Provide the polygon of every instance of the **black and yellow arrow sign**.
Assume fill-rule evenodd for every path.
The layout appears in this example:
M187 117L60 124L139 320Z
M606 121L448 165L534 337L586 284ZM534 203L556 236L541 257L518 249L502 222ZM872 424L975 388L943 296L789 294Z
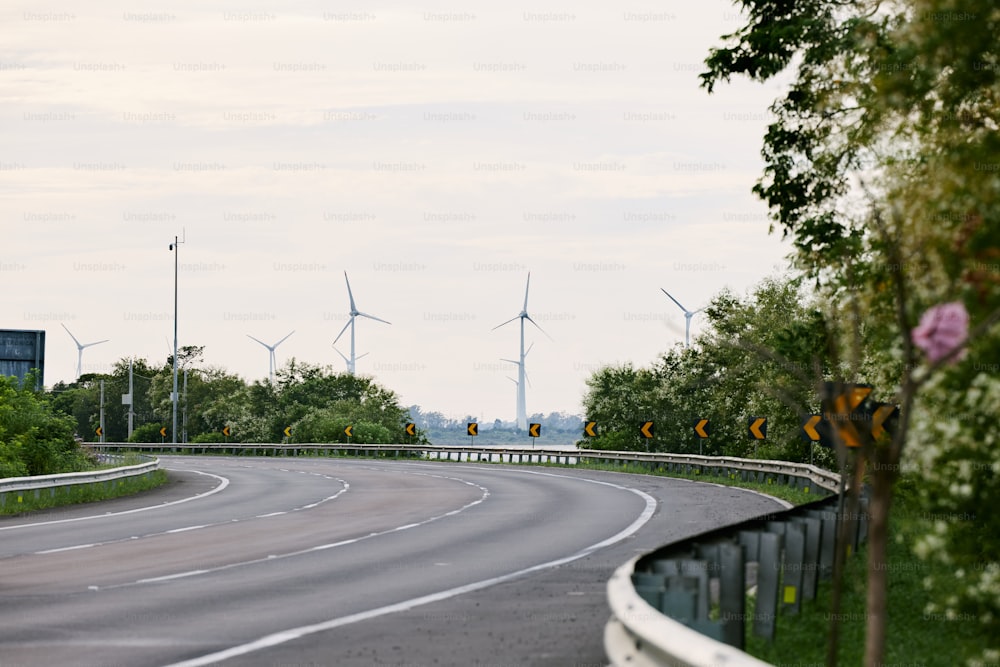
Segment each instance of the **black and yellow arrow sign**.
M227 437L231 436L231 431L229 426L227 424L222 430L222 434Z
M159 429L159 435L160 433L161 437L165 437L166 435L166 431L167 431L166 427L161 427L160 431Z
M845 446L853 448L861 447L868 438L871 431L871 411L867 400L873 388L869 385L835 382L826 382L823 387L822 402L824 416Z
M597 432L597 422L593 421L587 421L584 427L584 434L589 437L596 437L598 433Z
M540 437L540 433L541 425L540 423L530 423L528 430L530 437L535 438Z
M650 421L646 421L641 424L640 428L640 432L642 436L648 439L653 438L654 422Z
M415 423L407 423L405 426L405 433L410 436L416 436L416 427Z
M471 436L478 436L478 422L471 422L467 424L467 434Z
M897 406L883 403L877 403L871 417L872 424L871 429L872 436L877 440L887 434L891 435L894 433L898 416Z
M349 425L345 427L344 432L349 438L352 437L353 433L353 425Z
M801 427L805 436L809 441L816 442L820 441L822 438L819 428L823 420L822 415L813 414L805 417L803 420Z
M103 435L103 431L102 427L97 427L96 431L96 435L98 436L102 436Z
M699 419L694 421L694 433L700 438L708 438L710 434L709 419Z
M291 436L291 428L290 426L283 428L283 432L286 438Z
M750 438L757 440L761 440L766 439L767 425L767 418L763 417L752 417L748 419L748 430Z

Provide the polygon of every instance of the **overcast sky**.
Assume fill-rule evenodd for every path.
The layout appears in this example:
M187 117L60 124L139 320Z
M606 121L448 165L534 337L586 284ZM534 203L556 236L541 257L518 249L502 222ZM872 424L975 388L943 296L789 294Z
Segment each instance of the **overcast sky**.
M518 358L518 323L491 329L521 312L528 272L532 273L528 312L553 340L527 326L527 412L580 412L586 377L602 365L630 361L643 366L684 339L684 314L659 291L664 287L692 311L726 286L741 294L762 278L783 270L789 246L768 233L765 207L749 191L762 171L759 150L775 88L737 81L710 96L697 85L709 47L741 24L728 1L674 2L574 3L495 7L494 3L375 4L220 2L6 2L0 12L5 30L0 49L0 283L3 292L0 328L47 330L45 384L74 380L78 352L63 323L84 343L111 339L84 352L83 372L107 372L120 357L139 356L160 364L173 345L174 235L184 235L179 256L179 344L205 346L205 360L252 380L267 376L269 352L246 334L271 343L296 330L276 351L279 366L290 358L345 368L331 343L348 319L347 271L359 309L393 323L357 321L358 370L399 393L402 403L454 416L515 419L516 368L500 358ZM349 354L347 334L336 347Z

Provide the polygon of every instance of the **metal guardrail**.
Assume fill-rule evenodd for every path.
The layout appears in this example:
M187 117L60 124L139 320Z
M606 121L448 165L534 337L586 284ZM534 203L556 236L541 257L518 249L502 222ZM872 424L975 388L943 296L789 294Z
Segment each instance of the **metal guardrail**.
M56 489L63 487L91 484L112 483L117 480L147 475L160 468L160 461L154 458L153 460L138 464L94 471L47 475L42 475L0 479L0 507L6 503L7 494L22 494L26 491L34 491L37 499L42 491L48 489L53 496Z
M249 453L276 456L319 455L352 455L368 457L389 456L412 456L431 459L485 462L574 464L578 462L606 461L623 465L630 463L639 465L653 472L660 470L696 475L715 475L768 484L786 484L809 490L815 487L830 493L838 492L839 475L811 465L784 461L677 454L579 449L556 449L479 446L448 446L393 444L304 443L298 444L239 443L198 444L119 443L86 443L92 450L102 452L118 451L163 452L201 454L215 453L236 455Z
M850 554L867 538L867 503L863 498L855 515L837 514L837 496L702 534L664 546L651 553L634 558L617 569L606 587L612 616L605 628L604 645L612 666L703 667L724 665L761 667L768 664L742 652L748 628L755 635L774 641L777 616L799 614L803 603L815 599L819 579L830 578L838 548ZM747 610L747 591L753 591L754 609ZM842 537L838 531L842 520L846 527Z

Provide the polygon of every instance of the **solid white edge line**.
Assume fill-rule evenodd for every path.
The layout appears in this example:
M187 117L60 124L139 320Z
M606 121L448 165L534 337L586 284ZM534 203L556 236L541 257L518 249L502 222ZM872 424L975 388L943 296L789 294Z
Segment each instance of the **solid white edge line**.
M220 485L204 493L175 501L117 512L111 512L67 519L22 524L0 527L0 531L75 522L130 514L177 505L206 497L222 491L229 485L230 479L215 474L194 470L168 468L166 469L180 470L213 477L221 481Z
M656 500L644 492L612 483L575 477L542 473L534 473L559 477L566 477L608 486L635 493L644 499L646 505L641 514L627 527L615 535L569 556L536 565L499 576L393 604L311 625L293 628L268 635L254 641L193 659L171 664L166 667L201 667L262 650L309 635L403 611L483 589L539 571L562 565L583 558L600 549L625 539L636 532L651 519L657 506Z

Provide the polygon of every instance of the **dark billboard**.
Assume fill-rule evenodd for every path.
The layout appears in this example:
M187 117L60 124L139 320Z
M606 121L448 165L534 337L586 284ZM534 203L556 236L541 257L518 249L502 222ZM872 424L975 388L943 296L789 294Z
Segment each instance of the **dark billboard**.
M13 376L22 381L32 369L38 369L36 389L41 389L44 385L45 330L0 330L0 376Z

